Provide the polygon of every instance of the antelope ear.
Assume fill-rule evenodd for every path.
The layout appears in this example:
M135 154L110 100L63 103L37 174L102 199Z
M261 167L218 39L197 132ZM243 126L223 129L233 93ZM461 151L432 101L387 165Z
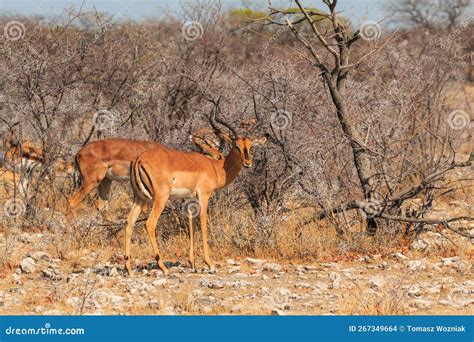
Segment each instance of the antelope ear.
M261 137L252 139L252 145L254 146L264 144L267 142L267 137L263 136Z

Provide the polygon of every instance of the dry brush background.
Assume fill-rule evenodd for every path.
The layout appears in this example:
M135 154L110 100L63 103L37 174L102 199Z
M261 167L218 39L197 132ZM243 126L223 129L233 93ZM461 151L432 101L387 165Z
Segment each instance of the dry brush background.
M337 12L337 1L316 1L313 8L302 8L298 0L289 8L223 10L220 2L188 4L179 16L171 14L137 23L121 17L71 8L50 22L37 18L1 17L0 114L3 150L0 197L1 211L0 310L9 313L45 312L86 313L263 313L288 311L294 313L462 313L472 309L471 261L473 228L472 105L474 98L472 51L473 18L467 1L452 1L453 6L435 7L436 0L386 2L389 18L384 21L352 23ZM144 279L126 279L118 272L123 262L122 228L131 203L129 183L113 184L113 197L95 210L96 193L83 203L73 223L66 224L67 201L79 181L73 169L74 154L88 141L113 137L154 140L176 149L197 150L190 138L195 130L207 127L213 102L218 96L224 118L245 132L258 123L255 134L268 136L268 144L255 149L254 166L212 199L209 211L211 254L222 265L217 275L191 274L184 267L187 250L186 219L179 202L171 203L158 224L158 238L166 259L175 264L175 276L164 280L149 262L151 249L140 224L135 228L132 256ZM23 285L43 289L35 296L22 290ZM429 284L433 276L440 284Z

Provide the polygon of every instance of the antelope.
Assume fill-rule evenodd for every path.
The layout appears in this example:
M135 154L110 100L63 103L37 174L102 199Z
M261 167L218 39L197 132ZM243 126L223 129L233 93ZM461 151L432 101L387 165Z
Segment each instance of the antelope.
M213 130L208 128L199 129L194 131L191 137L191 141L199 148L202 153L211 157L217 160L221 159L224 156L220 150L221 146L219 139L215 139L210 135L214 134Z
M69 200L69 205L70 209L75 209L87 196L93 189L98 188L99 197L103 200L108 200L109 198L112 181L125 181L129 180L130 163L142 152L151 148L160 148L162 145L156 142L121 139L106 139L89 143L80 149L74 157L82 179L82 183L79 189Z
M42 147L40 144L27 140L21 142L11 134L10 136L5 138L3 142L6 149L5 153L3 155L3 162L13 168L12 173L12 187L15 191L17 188L19 195L26 199L30 179L35 169L44 162L44 155ZM10 184L6 185L7 189L10 185ZM18 186L16 185L18 181Z
M146 223L146 228L158 266L165 275L169 273L161 257L156 240L156 226L167 201L184 198L198 198L199 204L204 260L210 271L214 272L214 266L209 254L207 235L207 214L208 202L213 192L226 186L234 181L243 167L250 168L253 162L251 152L252 147L266 142L266 137L254 138L239 136L232 126L217 117L218 104L209 119L216 135L226 143L233 144L227 156L216 159L199 153L176 150L168 148L153 148L142 153L130 165L131 182L134 193L134 200L126 222L125 231L125 267L128 274L132 274L130 255L130 247L133 228L146 201L152 202L152 208ZM189 262L193 272L195 272L193 218L191 211L187 210L189 222L189 237L190 241L189 256ZM221 131L217 124L220 124L228 128L232 136Z
M103 200L108 200L109 198L112 181L125 181L129 180L130 174L130 163L137 158L139 154L148 149L164 147L160 143L151 141L143 141L124 139L106 139L89 143L78 151L75 158L82 180L81 188L70 198L69 203L70 210L76 208L87 196L91 192L96 188L98 188L99 197ZM210 133L205 130L196 130L192 136L192 140L203 152L217 159L220 156L215 146L211 144L210 140L205 137Z

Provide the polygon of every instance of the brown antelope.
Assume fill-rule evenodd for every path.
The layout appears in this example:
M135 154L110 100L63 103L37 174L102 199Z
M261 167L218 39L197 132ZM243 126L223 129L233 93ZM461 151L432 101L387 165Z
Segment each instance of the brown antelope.
M110 190L112 181L125 181L129 179L130 164L139 154L148 149L162 147L160 143L149 141L141 141L122 139L106 139L89 143L80 149L77 153L75 158L82 180L81 188L70 198L69 203L70 209L76 208L86 197L91 191L97 188L101 199L106 200L109 198Z
M21 141L16 138L13 133L3 139L3 144L6 150L4 154L4 163L9 165L12 169L12 182L6 183L6 188L12 187L13 191L18 191L18 194L26 200L30 179L36 167L44 162L44 154L41 144L27 140Z
M160 143L151 141L142 141L123 139L106 139L89 143L78 151L75 158L78 167L82 178L82 184L80 188L69 200L69 205L71 209L76 208L93 189L98 188L99 197L103 200L108 200L112 181L124 181L129 180L130 174L130 163L141 153L148 149L164 147ZM205 130L198 130L193 133L192 140L203 152L210 155L217 160L220 156L217 149L210 141L207 137L210 133Z
M211 157L217 160L221 159L224 156L220 150L220 139L214 139L215 135L213 130L209 128L202 128L204 129L199 129L193 132L193 134L191 137L191 141L200 149L202 153Z
M74 176L74 165L72 161L66 160L61 158L53 160L50 165L46 164L46 157L42 145L39 143L28 140L21 140L14 138L12 133L10 138L4 139L3 143L6 149L4 156L5 170L2 174L2 180L7 196L15 198L19 197L20 200L25 201L29 200L30 194L29 194L32 182L39 180L38 176L55 181L62 180L64 182ZM47 203L47 196L42 198L42 202L37 200L34 202L36 206ZM47 165L50 173L42 173Z
M156 226L168 199L190 198L197 197L199 201L204 260L210 270L215 270L209 255L206 220L207 216L208 200L215 190L225 187L235 180L243 167L250 168L252 163L251 147L266 142L266 137L257 138L239 137L234 129L228 124L216 117L217 108L210 117L210 123L219 137L232 146L228 155L217 160L199 153L182 151L166 148L156 148L145 151L131 164L131 182L135 193L133 205L127 219L125 231L125 266L129 274L131 274L130 247L133 228L145 202L152 201L152 209L146 224L147 232L159 267L166 275L168 271L164 264L157 245L155 233ZM192 221L194 215L188 210L190 240L189 261L193 271L195 271L194 248L194 237ZM231 131L232 137L220 131L216 122L226 127Z

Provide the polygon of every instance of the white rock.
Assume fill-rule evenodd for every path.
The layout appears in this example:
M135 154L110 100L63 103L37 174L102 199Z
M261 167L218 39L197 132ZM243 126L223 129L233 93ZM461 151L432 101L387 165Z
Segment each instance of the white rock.
M116 305L121 304L123 303L124 299L124 297L117 295L112 295L110 299L110 301L111 303Z
M420 260L411 260L406 263L406 266L409 272L415 272L424 270L427 268L426 261L422 259Z
M18 238L18 239L21 243L28 244L32 241L32 237L29 235L31 234L29 234L25 232L26 233L22 233Z
M402 254L403 253L396 252L398 253L394 253L392 256L399 261L403 261L408 260L408 257Z
M384 282L382 278L378 276L374 276L376 277L372 277L369 281L369 287L375 291L379 291L384 285Z
M44 307L40 306L35 306L34 311L36 313L42 313L44 311Z
M202 289L198 288L196 289L194 289L192 293L193 293L194 296L202 296L204 295L204 291Z
M459 256L455 256L455 257L442 258L441 261L443 266L456 266L458 262L459 264L460 258Z
M110 271L110 272L109 276L114 277L119 276L119 273L116 267L112 267Z
M229 268L228 266L227 272L230 274L238 272L241 270L241 266L230 266Z
M16 274L12 274L12 279L15 284L20 285L22 284L21 277L20 275Z
M31 273L35 271L36 269L36 264L33 258L29 257L27 257L22 260L20 264L20 269L21 267L22 272L27 273Z
M30 253L28 256L32 258L36 261L42 261L40 260L46 261L50 261L51 259L51 257L46 253L41 251L37 251L37 252Z
M200 281L200 285L204 287L207 287L211 289L219 289L224 288L224 284L223 282L219 280L209 279L203 279Z
M210 313L213 311L212 306L205 306L202 308L202 312L205 313L209 314Z
M46 278L50 279L54 281L58 281L62 280L62 274L60 273L61 272L50 267L49 268L42 270L42 275L45 279Z
M421 295L421 291L419 287L412 287L407 291L407 295L414 298L419 297Z
M432 307L433 305L433 303L431 301L423 299L416 299L410 303L410 306L419 309L428 309Z
M226 284L225 285L230 287L239 288L249 287L253 285L253 283L246 281L229 281L231 282L226 282Z
M246 257L246 261L250 264L255 266L259 266L263 264L266 261L263 259L256 259L248 257L247 259Z
M427 251L429 248L429 243L422 239L419 238L414 241L413 241L411 245L410 244L411 249L416 251L423 252Z
M228 266L237 266L240 264L237 262L233 259L227 259L226 262Z
M317 267L315 266L310 266L304 265L306 266L303 266L304 271L308 273L315 273L317 271Z
M155 298L151 298L149 301L148 306L149 308L154 309L159 309L160 307L159 301Z
M342 280L341 276L337 273L336 272L332 272L328 275L330 282L329 288L332 289L336 289L340 288L342 281Z
M286 288L280 287L281 288L276 288L273 292L273 294L277 297L279 297L276 299L284 299L285 301L291 296L291 292L290 290Z
M157 279L152 282L152 285L155 287L164 287L167 283L167 279L165 278L159 278L161 279Z
M286 315L284 311L277 309L275 309L271 311L271 315L274 316L284 316Z
M282 270L282 266L276 263L267 263L263 265L263 270L269 272L280 272Z

